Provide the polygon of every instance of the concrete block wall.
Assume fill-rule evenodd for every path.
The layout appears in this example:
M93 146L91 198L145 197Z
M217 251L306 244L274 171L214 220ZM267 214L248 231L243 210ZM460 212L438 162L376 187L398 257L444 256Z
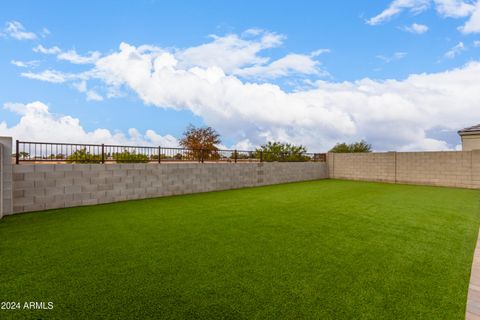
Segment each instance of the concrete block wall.
M13 201L12 192L13 187L11 158L12 152L12 137L0 137L0 218L5 215L12 214L12 205Z
M327 159L329 163L330 177L339 179L362 180L388 182L395 181L395 152L389 152L387 153L329 153Z
M3 217L3 204L4 200L3 193L3 160L2 162L3 154L3 146L4 145L0 144L0 218Z
M105 203L128 200L240 188L299 181L322 179L327 178L328 172L326 163L314 162L306 163L203 163L154 164L29 164L13 165L13 213Z
M397 152L350 154L328 154L329 178L373 181L426 185L471 188L480 188L480 150L472 151L430 152Z
M471 154L472 171L471 180L472 186L475 188L480 188L480 150L474 150L470 152L472 153Z
M113 202L137 199L213 191L328 178L414 184L472 188L480 188L480 150L451 152L398 152L343 154L327 154L327 163L315 162L287 163L236 163L121 164L25 164L15 165L11 163L12 145L11 138L0 137L0 218L5 215L24 212Z
M400 183L406 183L445 186L471 188L475 188L480 187L480 185L472 180L475 173L473 166L473 157L475 152L469 151L467 152L426 152L404 153L397 153L397 181Z

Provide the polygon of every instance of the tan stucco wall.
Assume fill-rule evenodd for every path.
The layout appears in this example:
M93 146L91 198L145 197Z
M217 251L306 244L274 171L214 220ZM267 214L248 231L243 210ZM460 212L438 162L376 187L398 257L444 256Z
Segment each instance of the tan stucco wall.
M461 137L462 143L462 149L463 151L480 150L480 134L478 135L464 135Z

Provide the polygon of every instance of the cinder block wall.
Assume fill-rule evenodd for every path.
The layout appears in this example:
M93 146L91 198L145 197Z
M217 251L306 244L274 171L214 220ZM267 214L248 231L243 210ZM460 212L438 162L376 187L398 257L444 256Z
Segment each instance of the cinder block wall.
M391 152L386 153L351 153L347 154L339 153L329 153L327 159L329 163L330 176L333 178L344 179L390 182L395 180L395 153Z
M11 140L4 141L0 138L0 179L0 216L16 213L41 210L155 197L240 188L282 183L330 178L457 187L480 188L480 150L451 152L399 152L344 154L328 154L326 163L315 162L293 163L203 163L153 164L29 164L11 165Z
M3 160L2 162L3 155L3 146L4 145L0 144L0 218L2 218L4 214L3 213L3 204L4 200L3 191Z
M476 170L473 166L474 161L480 161L479 152L473 151L465 152L431 152L397 153L397 181L401 183L408 183L470 188L476 188L480 187L479 183L473 179Z
M432 152L397 152L350 154L328 154L329 178L387 182L442 186L472 188L480 188L480 150L472 151Z
M12 171L11 157L12 151L12 141L11 137L0 137L0 218L5 215L12 214L12 188L13 190Z
M255 163L223 164L219 163L142 164L31 164L13 165L13 213L104 203L136 199L203 192L308 180L324 179L328 177L327 163L313 162L303 163Z

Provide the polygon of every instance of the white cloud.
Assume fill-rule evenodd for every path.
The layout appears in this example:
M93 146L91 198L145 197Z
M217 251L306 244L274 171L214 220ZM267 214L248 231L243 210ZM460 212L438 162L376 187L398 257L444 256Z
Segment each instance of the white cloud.
M460 28L460 31L467 34L470 33L480 33L480 1L478 1L472 15L471 15L469 19L465 24L465 25Z
M386 150L416 148L423 149L447 147L445 142L427 136L428 129L439 126L454 130L470 123L471 119L480 116L476 101L480 100L477 84L480 80L480 63L472 63L462 68L441 73L413 75L403 81L377 81L366 79L354 82L334 83L319 80L315 88L289 93L270 83L245 83L233 76L227 75L218 67L184 69L178 68L174 57L170 55L153 56L138 53L137 48L123 43L119 51L100 59L96 66L96 75L106 83L126 86L136 92L144 102L164 108L187 109L204 119L206 123L215 127L227 136L248 145L256 145L269 139L306 144L313 150L325 150L338 141L365 138L373 143L376 148Z
M205 74L200 68L216 68L220 75L234 75L250 79L259 79L263 80L289 76L303 76L307 75L321 77L329 74L321 68L321 64L315 58L322 54L330 52L330 49L319 49L309 54L289 54L274 61L270 62L270 58L259 55L262 50L276 47L282 44L285 36L259 29L249 29L240 35L231 34L224 36L211 35L211 42L184 49L165 49L149 45L143 45L136 48L135 54L150 57L156 68L177 68ZM87 55L81 56L75 50L65 51L56 46L49 48L39 45L32 49L38 53L56 55L57 59L67 61L74 64L95 64L101 57L101 53L97 51L92 51ZM81 80L98 77L96 68L80 75L70 74L54 70L48 70L40 72L23 72L22 76L32 79L58 83ZM114 77L109 77L107 82L106 97L116 97L121 96L119 86ZM88 100L102 101L103 97L95 91L83 90ZM208 76L218 77L211 72ZM78 90L78 83L73 85Z
M92 78L92 74L93 70L88 71L79 73L68 73L56 70L51 69L38 72L31 72L33 71L26 72L22 72L20 75L23 77L31 79L36 80L44 81L52 83L63 83L82 80L87 80Z
M330 53L331 51L331 49L325 48L321 48L323 49L319 49L314 51L309 55L312 57L316 57L326 53Z
M35 47L34 46L33 51L39 53L51 55L56 55L57 59L69 62L75 64L93 64L100 58L101 54L97 51L89 52L88 55L83 55L85 56L79 54L74 50L63 51L59 47L55 46L50 48L47 48L41 45L39 45Z
M388 8L383 11L379 14L367 20L367 24L373 25L377 25L383 22L390 20L394 16L399 14L405 10L409 10L416 14L421 12L427 9L430 4L430 0L395 0L391 2Z
M474 47L480 47L480 40L475 40L473 43Z
M320 49L313 52L309 55L299 54L289 54L272 62L268 57L259 56L259 53L263 50L280 46L286 38L285 36L259 29L249 29L240 36L233 34L223 36L211 35L213 41L193 47L177 51L173 55L176 61L176 67L187 69L193 67L199 67L203 68L214 67L221 68L224 73L253 78L254 77L263 79L283 77L294 74L318 75L321 76L328 74L319 68L319 63L313 59L324 53L330 52L330 49ZM165 51L157 49L155 52L165 53Z
M37 53L48 54L58 54L62 51L61 50L60 48L56 46L49 48L47 48L41 45L38 45L32 49L33 51Z
M422 34L428 31L429 29L429 27L425 25L421 24L413 23L413 24L409 26L405 26L401 28L403 30L411 33L418 34Z
M393 80L379 81L366 78L358 81L338 83L308 79L309 86L291 93L272 83L247 82L232 73L238 70L247 69L257 65L267 67L274 63L253 62L252 66L243 62L227 63L230 73L215 65L225 63L220 57L211 60L206 67L182 63L179 52L148 46L136 47L122 42L118 50L100 58L91 70L77 75L65 75L64 80L77 85L77 90L88 92L88 81L94 80L103 84L108 92L113 92L118 96L122 91L135 93L146 104L159 107L190 111L221 132L224 137L238 142L238 147L254 146L270 140L276 140L307 145L310 150L325 151L339 141L354 141L362 138L372 143L377 150L447 149L448 143L431 135L429 130L440 127L452 132L471 124L471 120L480 118L478 82L480 84L480 62L472 62L460 68L432 74L414 74L401 81ZM386 59L401 59L406 53L399 52ZM244 52L244 47L239 47L240 52ZM257 59L250 56L249 61Z
M25 140L78 143L86 143L97 144L104 143L108 144L135 145L174 147L178 146L178 142L176 138L170 135L162 136L152 130L148 130L143 134L134 128L129 129L127 134L120 132L111 132L110 130L99 128L92 131L86 131L82 126L79 119L66 115L55 115L50 112L48 106L41 102L37 101L26 104L16 103L5 103L4 108L16 113L21 116L18 123L10 127L4 122L0 122L0 136L12 136L16 139Z
M297 54L289 54L266 65L262 65L262 64L237 70L234 74L245 77L272 78L284 77L293 74L316 75L326 75L327 73L320 69L319 63L307 55Z
M74 77L74 76L59 71L53 70L46 70L39 73L29 72L25 72L21 73L21 76L31 79L44 81L54 83L61 83L65 82L70 78Z
M452 59L459 55L464 51L466 50L466 48L463 42L459 42L459 43L446 52L444 56L445 58Z
M37 35L35 33L27 31L23 25L20 22L16 21L9 21L8 23L7 21L3 33L15 39L20 40L33 40L37 39Z
M95 91L93 90L88 90L86 93L87 101L103 101L103 97Z
M95 91L87 88L87 82L84 80L81 81L76 83L72 84L74 88L78 90L79 92L87 94L86 95L86 100L89 101L102 101L104 100L103 96L102 96Z
M456 0L433 0L436 6L436 10L441 16L448 17L457 18L469 16L474 10L475 6L470 1Z
M14 60L9 61L14 65L18 67L25 68L36 67L39 65L39 61L38 60L24 61Z
M434 139L430 138L425 138L417 142L403 146L397 151L406 151L427 150L455 150L456 146L453 148L449 147L447 143L444 141Z
M381 60L385 63L391 63L391 62L400 60L406 57L408 53L404 52L395 52L394 54L390 56L378 55L375 57Z
M414 14L420 13L428 9L432 4L439 15L443 17L458 18L468 17L468 16L472 15L471 20L461 29L465 32L473 32L470 30L475 29L480 30L480 22L475 17L475 10L478 15L480 15L479 4L477 1L477 9L475 9L475 5L471 1L457 0L393 0L386 9L379 14L367 20L366 23L372 25L377 25L389 20L393 17L401 13L406 10L408 10Z
M78 91L83 93L87 91L87 82L84 80L76 83L74 83L72 84L74 88L78 90Z
M210 67L219 67L226 73L230 73L242 67L266 63L269 58L261 57L257 54L262 50L276 47L282 44L285 36L261 30L255 29L255 32L246 32L250 36L255 38L243 38L235 34L222 36L211 35L213 41L208 43L178 51L175 55L175 57L180 67L187 68L194 66L207 68Z
M96 51L92 52L89 52L89 54L85 56L80 55L74 50L70 50L68 51L59 53L57 56L58 59L61 60L67 61L74 64L90 64L94 63L99 59L101 55L100 52Z

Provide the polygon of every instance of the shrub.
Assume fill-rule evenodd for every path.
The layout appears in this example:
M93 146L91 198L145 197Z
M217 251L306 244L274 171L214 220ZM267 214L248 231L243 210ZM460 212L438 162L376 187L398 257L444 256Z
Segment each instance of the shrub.
M274 142L269 142L256 149L255 154L256 158L260 159L261 153L263 153L263 161L268 162L278 161L299 162L308 161L311 159L305 155L306 151L306 147L301 145L297 146L286 143Z
M89 152L87 152L86 148L82 148L77 150L67 157L66 161L69 163L100 163L101 161L101 155L92 154Z
M328 152L337 153L356 153L367 152L365 153L371 152L372 148L371 144L368 144L366 141L362 140L361 141L350 144L342 143L338 143Z
M149 156L142 154L138 154L134 152L131 152L125 149L123 152L119 153L114 153L112 154L112 158L118 163L146 163L150 161Z

